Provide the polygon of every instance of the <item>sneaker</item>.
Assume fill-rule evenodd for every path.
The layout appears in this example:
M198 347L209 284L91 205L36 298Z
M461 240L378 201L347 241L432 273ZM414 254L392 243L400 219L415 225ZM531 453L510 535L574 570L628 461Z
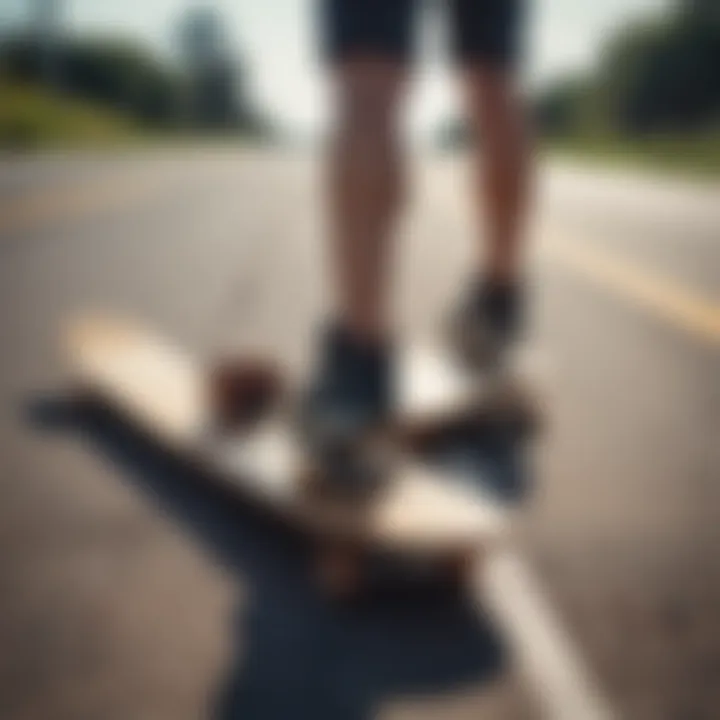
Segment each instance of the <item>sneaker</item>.
M382 473L378 457L369 450L371 443L367 442L388 418L390 409L389 386L389 356L385 348L367 347L358 343L339 327L330 329L323 341L318 371L302 401L300 417L300 432L315 457L320 459L323 476L333 485L354 493L377 485Z
M472 367L484 371L492 371L503 367L509 350L513 347L518 338L521 328L522 295L520 287L515 285L499 285L483 282L473 285L452 320L450 329L451 341L461 359Z

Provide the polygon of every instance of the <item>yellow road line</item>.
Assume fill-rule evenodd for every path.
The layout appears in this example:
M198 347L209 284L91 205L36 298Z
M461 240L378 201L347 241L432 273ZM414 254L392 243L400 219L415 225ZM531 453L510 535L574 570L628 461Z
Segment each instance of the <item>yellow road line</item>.
M720 345L720 305L708 298L704 297L668 278L647 272L635 263L619 257L604 249L584 243L552 237L542 249L565 266L628 300L681 329L712 345Z
M194 176L187 171L187 166L174 165L148 168L122 172L79 183L75 186L38 191L36 195L32 191L8 207L0 207L0 233L12 233L34 231L58 222L115 210L139 201L144 198L156 196L179 188L190 178L201 187L215 169L212 165L200 169L193 168Z
M109 180L105 178L69 188L55 189L25 196L8 208L4 208L0 220L0 232L12 233L39 229L52 223L119 206L128 200L148 191L148 183L137 177L125 176L121 178L115 177Z

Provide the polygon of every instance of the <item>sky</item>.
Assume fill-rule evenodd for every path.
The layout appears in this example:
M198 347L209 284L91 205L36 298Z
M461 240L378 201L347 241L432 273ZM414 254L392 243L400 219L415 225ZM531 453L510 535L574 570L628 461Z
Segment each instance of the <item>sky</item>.
M165 50L171 47L174 26L183 10L190 5L213 5L222 13L231 39L241 51L251 71L251 93L261 108L286 127L308 132L319 127L327 116L327 89L322 69L317 57L313 17L316 0L95 0L55 0L63 3L66 23L77 30L126 34L139 37ZM532 9L527 28L529 46L524 75L529 86L537 86L563 73L591 68L610 32L637 17L661 13L671 0L528 0ZM443 119L454 115L457 107L456 88L437 43L428 43L416 70L408 113L408 123L420 132L431 129ZM0 26L26 14L33 0L0 0Z

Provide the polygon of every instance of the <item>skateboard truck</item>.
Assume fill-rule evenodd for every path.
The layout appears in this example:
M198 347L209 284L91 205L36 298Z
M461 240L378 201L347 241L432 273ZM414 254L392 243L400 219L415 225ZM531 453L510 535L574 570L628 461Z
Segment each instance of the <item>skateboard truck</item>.
M272 362L262 359L236 359L228 358L215 363L209 374L209 392L211 409L214 421L221 430L230 431L251 426L273 406L278 402L283 393L283 385L280 369Z

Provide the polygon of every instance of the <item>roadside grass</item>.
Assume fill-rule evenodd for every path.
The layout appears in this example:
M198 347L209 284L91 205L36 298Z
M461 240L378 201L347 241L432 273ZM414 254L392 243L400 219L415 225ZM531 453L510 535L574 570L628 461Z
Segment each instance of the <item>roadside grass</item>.
M0 147L11 150L30 150L38 148L65 146L106 146L131 141L142 136L142 129L131 120L121 115L77 100L61 97L33 87L0 80Z
M273 141L235 130L205 132L191 131L181 128L151 129L120 113L75 99L61 96L33 86L10 83L0 78L0 151L21 152L40 150L60 150L148 148L184 147L193 146L204 147L250 146Z
M614 137L580 137L544 141L542 148L547 153L607 164L637 166L713 179L720 178L720 128L707 132L695 134L654 136L640 139L629 139Z

